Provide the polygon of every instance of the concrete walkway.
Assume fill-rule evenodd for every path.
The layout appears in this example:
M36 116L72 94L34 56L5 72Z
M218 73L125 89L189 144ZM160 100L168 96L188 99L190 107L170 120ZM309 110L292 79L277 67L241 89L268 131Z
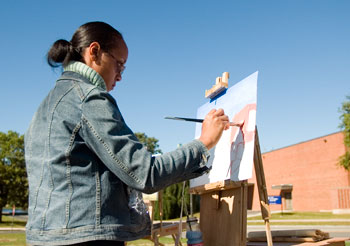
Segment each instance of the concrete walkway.
M15 231L23 231L24 233L25 229L24 227L17 228L19 227L16 228L15 226L14 228L8 227L0 227L0 232L4 232Z
M273 222L350 222L350 219L271 219L268 221ZM247 218L255 217L257 216L261 216L261 212L259 211L250 211L248 210L247 214ZM256 220L248 220L248 224L250 222L264 222L262 218L260 220L260 218ZM282 211L273 211L271 213L279 213Z

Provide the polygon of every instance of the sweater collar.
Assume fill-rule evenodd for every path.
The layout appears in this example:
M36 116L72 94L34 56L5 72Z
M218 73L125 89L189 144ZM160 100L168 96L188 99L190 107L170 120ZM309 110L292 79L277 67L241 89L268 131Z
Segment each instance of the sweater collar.
M85 64L81 62L75 61L71 61L73 62L69 62L68 65L64 67L64 71L70 71L78 73L86 78L93 84L98 87L103 88L101 89L107 90L105 82L103 78L93 69Z

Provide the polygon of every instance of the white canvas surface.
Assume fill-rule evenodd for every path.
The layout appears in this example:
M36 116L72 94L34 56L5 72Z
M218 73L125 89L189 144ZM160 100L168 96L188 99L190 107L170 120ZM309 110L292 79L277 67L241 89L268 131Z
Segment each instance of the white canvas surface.
M194 187L206 184L230 179L234 181L239 181L251 178L252 174L254 151L254 145L256 118L257 86L257 82L258 72L256 72L227 89L226 93L218 98L207 103L198 108L197 113L197 118L205 118L206 114L213 108L217 109L222 108L229 117L230 121L237 122L244 120L244 124L242 128L236 127L232 127L228 130L224 131L222 136L217 145L210 150L210 157L207 166L212 168L210 172L198 178L191 180L190 186ZM195 138L199 138L202 124L196 123Z

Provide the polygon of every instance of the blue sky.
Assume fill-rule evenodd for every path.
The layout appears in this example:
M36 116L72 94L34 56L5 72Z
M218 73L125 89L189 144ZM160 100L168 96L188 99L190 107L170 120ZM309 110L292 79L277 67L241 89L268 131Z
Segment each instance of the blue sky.
M166 1L162 0L98 1L14 1L3 2L0 11L0 20L2 58L0 62L1 77L0 118L0 131L12 130L24 134L37 107L52 87L60 72L52 70L46 63L45 56L53 42L61 38L69 40L76 29L85 22L98 20L107 22L123 33L129 48L129 57L123 79L111 93L115 98L128 125L134 132L145 132L148 136L157 138L163 152L169 151L193 139L196 127L193 123L164 120L165 116L195 117L197 108L207 102L203 93L215 83L215 78L225 71L230 73L229 86L233 85L254 72L259 70L258 85L257 120L261 149L265 152L339 131L339 108L350 92L349 68L350 64L350 1L344 0L330 1L317 0L227 1L189 0Z

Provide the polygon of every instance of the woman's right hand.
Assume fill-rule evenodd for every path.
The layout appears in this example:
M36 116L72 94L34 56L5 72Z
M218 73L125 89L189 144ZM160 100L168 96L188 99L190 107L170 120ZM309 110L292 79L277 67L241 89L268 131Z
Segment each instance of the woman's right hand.
M223 109L212 109L206 116L202 124L202 130L201 135L199 139L208 149L210 149L216 145L220 138L222 134L223 130L226 130L230 128L229 120L228 116L225 115Z

